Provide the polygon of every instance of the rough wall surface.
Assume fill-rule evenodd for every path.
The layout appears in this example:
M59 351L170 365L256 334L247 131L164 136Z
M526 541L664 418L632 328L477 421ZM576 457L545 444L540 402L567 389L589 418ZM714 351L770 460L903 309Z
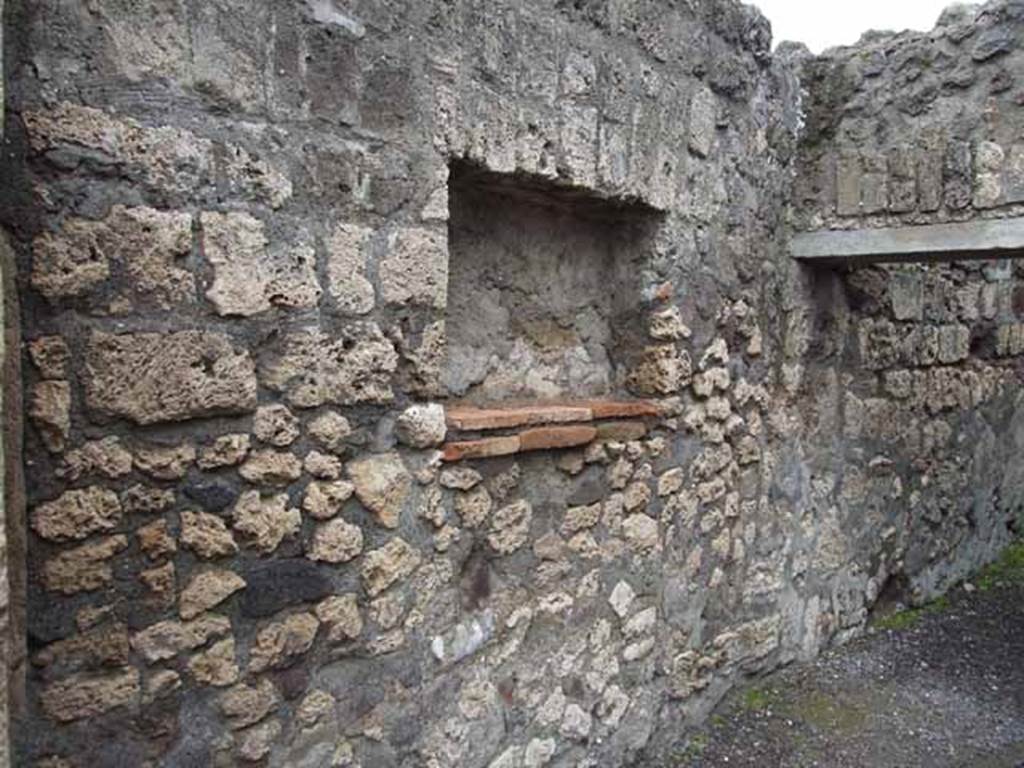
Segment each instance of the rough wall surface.
M682 722L701 717L735 680L858 633L879 595L929 597L1007 542L1024 485L1011 458L1024 441L1018 370L1020 282L1004 268L803 273L784 254L793 172L832 148L825 138L798 145L800 86L795 68L770 56L768 24L755 11L728 0L689 4L639 0L596 2L252 2L16 0L8 4L10 88L3 210L17 247L26 347L30 686L17 747L26 765L544 766L658 764ZM571 300L549 317L531 305L522 371L566 401L600 392L657 399L659 418L620 426L584 448L440 465L436 409L417 407L454 395L445 339L492 339L499 372L507 328L463 292L494 287L478 276L451 280L479 239L493 265L530 256L504 244L535 191L592 208L643 210L652 231L603 253L600 223L574 222L554 259L627 257L633 306L625 371L591 388L591 334L616 334L596 285L557 271L559 291L580 290L603 322L573 326ZM449 223L449 170L469 165L522 193L488 228L486 212ZM506 295L549 280L518 263ZM555 339L566 352L549 377L542 353ZM804 118L818 114L814 84Z

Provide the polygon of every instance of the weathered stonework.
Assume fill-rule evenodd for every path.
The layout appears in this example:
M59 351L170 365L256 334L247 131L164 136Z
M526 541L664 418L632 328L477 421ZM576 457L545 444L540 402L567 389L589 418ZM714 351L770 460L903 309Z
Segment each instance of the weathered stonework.
M790 44L772 52L767 22L740 2L295 2L126 3L7 0L9 81L1 218L15 252L24 341L27 628L35 649L14 747L17 764L499 767L669 765L685 726L697 723L735 682L858 636L882 593L913 604L941 594L1009 542L1024 502L1020 360L1024 352L1024 272L1012 261L811 271L786 255L792 231L900 226L1021 216L1024 194L1018 51L1024 17L1010 0L947 13L933 34L876 35L818 58Z

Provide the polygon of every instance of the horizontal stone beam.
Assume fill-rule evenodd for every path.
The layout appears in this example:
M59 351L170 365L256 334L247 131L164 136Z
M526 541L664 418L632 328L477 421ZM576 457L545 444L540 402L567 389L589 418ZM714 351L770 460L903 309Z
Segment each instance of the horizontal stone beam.
M864 264L892 262L936 262L991 259L1024 258L1024 217L1016 218L891 228L809 232L793 235L790 244L790 255L803 263L830 266L854 266Z

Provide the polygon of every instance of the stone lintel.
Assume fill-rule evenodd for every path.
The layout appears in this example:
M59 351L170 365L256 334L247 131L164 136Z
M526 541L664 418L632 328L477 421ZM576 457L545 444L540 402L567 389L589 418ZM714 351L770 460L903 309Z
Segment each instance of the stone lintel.
M790 255L803 263L830 266L846 266L890 262L933 262L1017 258L1024 258L1024 217L953 223L887 228L807 232L795 234L790 241Z

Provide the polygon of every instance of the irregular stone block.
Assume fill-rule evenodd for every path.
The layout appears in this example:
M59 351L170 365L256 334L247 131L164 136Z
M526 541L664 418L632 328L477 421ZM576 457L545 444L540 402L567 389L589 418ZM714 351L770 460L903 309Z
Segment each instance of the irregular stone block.
M705 158L710 155L716 132L717 118L717 104L714 94L705 86L700 86L694 94L690 103L689 135L688 144L690 151L699 157Z
M382 547L367 554L364 559L361 572L365 588L371 597L378 595L400 580L410 575L421 563L421 553L400 538L393 538Z
M354 485L346 481L328 482L314 482L309 483L303 502L303 510L310 514L313 518L320 520L328 519L339 513L345 501L352 497L355 489Z
M228 637L216 643L206 650L196 654L188 662L188 669L197 684L219 687L224 687L236 683L239 677L239 669L236 661L235 642L234 637Z
M73 676L49 685L40 693L40 704L46 716L58 722L65 723L97 716L117 708L133 705L138 699L140 692L139 672L135 668L125 667L113 672L96 674L86 673Z
M374 323L346 327L340 334L329 335L316 331L305 331L289 335L284 339L282 351L270 357L260 368L264 384L274 390L285 394L289 402L301 408L314 408L324 404L352 405L365 402L382 404L391 402L394 396L391 387L392 376L397 367L398 357L393 345Z
M345 595L328 597L316 606L316 615L328 628L328 641L333 644L337 644L357 639L363 631L363 621L358 608L358 602L354 593Z
M375 295L373 286L366 276L367 246L373 231L367 228L350 224L339 224L327 242L327 273L328 290L340 314L360 316L369 313L375 305Z
M252 725L263 719L275 709L280 702L280 697L276 688L270 680L262 679L254 685L240 683L227 690L219 697L218 702L221 712L227 720L229 729L236 730Z
M445 439L447 428L444 408L439 403L409 406L396 420L395 431L398 438L403 444L416 448L427 448L441 444Z
M269 669L277 669L287 666L296 661L298 656L305 654L313 644L320 622L312 613L299 613L268 625L258 632L250 652L250 671L257 673Z
M248 481L255 484L280 485L286 485L299 479L302 473L302 462L298 457L290 453L271 450L262 450L251 453L239 470L239 474Z
M241 463L249 452L250 444L250 436L243 434L234 434L218 437L212 445L202 448L198 460L198 465L201 469L208 470L237 465Z
M181 592L179 603L179 615L186 620L196 617L219 604L236 592L246 587L246 581L232 571L224 570L211 570L198 573Z
M151 560L157 560L177 552L177 544L176 540L169 530L166 520L160 519L139 528L136 532L140 550Z
M110 479L116 479L131 473L133 466L133 457L122 445L118 437L112 436L100 440L87 442L81 448L68 452L61 467L57 472L58 476L74 482L85 476L98 474Z
M192 271L183 264L192 251L192 220L190 214L161 212L150 208L129 208L115 205L103 221L69 219L58 232L41 235L34 242L32 285L51 301L89 294L107 280L113 267L123 272L126 278L118 297L132 305L146 301L161 309L195 303L195 285Z
M352 429L348 419L334 411L327 411L314 419L310 424L308 429L310 437L327 450L340 453L346 449L345 441L352 435Z
M298 419L286 406L278 404L274 405L263 406L257 409L253 422L253 431L257 439L262 442L277 447L286 447L294 442L300 435Z
M318 525L315 530L306 556L311 560L338 564L350 561L361 553L363 546L363 536L360 528L347 522L343 519L339 518Z
M506 555L514 552L527 542L532 516L532 507L527 501L521 500L500 509L493 515L487 539L490 546L495 552Z
M297 246L285 252L271 254L262 221L243 213L218 213L204 212L200 217L204 255L213 267L214 279L206 295L220 315L249 317L269 310L274 306L294 307L312 307L316 305L321 293L316 276L315 253L309 247Z
M157 480L177 480L183 478L196 458L195 448L190 444L186 443L174 446L153 445L137 448L133 463L138 470Z
M70 419L71 397L70 384L66 381L49 380L36 383L32 389L28 411L28 415L33 425L38 431L43 442L49 452L56 453L63 451L69 436L71 423Z
M129 547L127 537L123 535L115 535L106 538L86 543L77 548L59 554L46 561L43 566L43 582L48 590L65 594L71 594L98 589L110 583L113 577L110 558Z
M379 265L379 271L383 297L388 303L400 305L411 304L443 309L447 306L448 268L448 254L447 239L445 234L426 229L415 228L397 231L389 240L388 248Z
M70 353L66 342L62 336L45 336L33 340L28 343L29 354L34 365L42 378L54 380L65 379L67 375Z
M121 504L115 492L96 486L84 489L67 491L56 500L39 505L32 514L32 528L40 536L51 541L63 542L84 539L96 532L113 530L120 521L122 514Z
M198 331L162 333L111 334L94 331L87 346L84 382L88 407L99 414L126 418L143 425L249 412L256 408L256 388L255 367L247 352L236 352L225 335Z
M287 494L280 494L264 498L259 491L248 491L240 497L233 510L233 528L247 537L253 547L265 554L273 552L285 537L297 534L301 526L301 515L300 510L288 507L289 500Z
M227 617L211 614L186 622L171 620L161 622L150 626L136 633L131 640L132 648L150 664L172 658L184 651L198 648L206 643L212 638L224 635L231 631L231 622Z
M659 345L645 348L639 361L627 377L627 386L636 393L642 395L669 395L676 394L692 380L692 363L687 353L678 351L673 345Z
M360 459L349 464L348 471L354 485L356 495L363 504L374 513L377 520L382 526L393 529L398 527L400 515L412 486L412 478L397 452Z

